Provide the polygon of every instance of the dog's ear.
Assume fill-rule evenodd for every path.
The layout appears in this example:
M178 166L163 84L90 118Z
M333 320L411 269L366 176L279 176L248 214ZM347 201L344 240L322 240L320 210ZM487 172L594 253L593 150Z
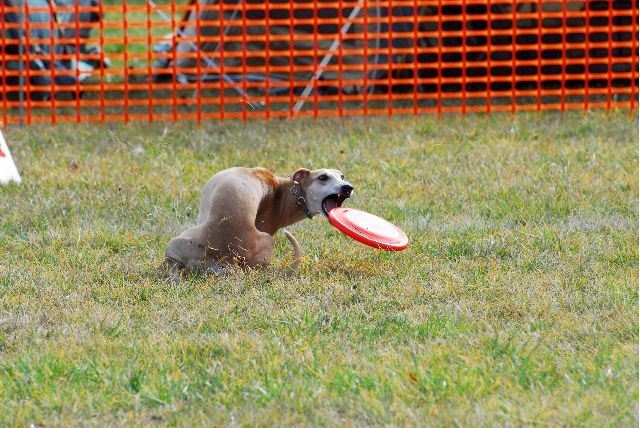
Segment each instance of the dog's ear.
M294 173L292 177L293 181L297 183L301 183L309 174L310 170L306 168L300 168Z

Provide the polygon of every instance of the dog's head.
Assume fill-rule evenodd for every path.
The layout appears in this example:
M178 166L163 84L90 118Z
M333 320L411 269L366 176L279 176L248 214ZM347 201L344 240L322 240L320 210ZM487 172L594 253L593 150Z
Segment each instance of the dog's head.
M352 196L353 192L353 186L348 182L344 180L344 175L341 171L333 169L320 169L311 171L305 168L301 168L294 173L292 177L293 181L299 184L302 195L304 198L308 215L313 216L321 213L327 216L330 210L340 206L348 198Z

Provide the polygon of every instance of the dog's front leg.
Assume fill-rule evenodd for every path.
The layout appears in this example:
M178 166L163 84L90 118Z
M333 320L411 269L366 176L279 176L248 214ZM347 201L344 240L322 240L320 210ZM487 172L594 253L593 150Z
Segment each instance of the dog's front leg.
M246 266L251 268L260 267L265 267L269 265L271 261L271 257L274 246L274 241L272 236L267 233L259 232L256 237L255 246L250 256L246 261Z

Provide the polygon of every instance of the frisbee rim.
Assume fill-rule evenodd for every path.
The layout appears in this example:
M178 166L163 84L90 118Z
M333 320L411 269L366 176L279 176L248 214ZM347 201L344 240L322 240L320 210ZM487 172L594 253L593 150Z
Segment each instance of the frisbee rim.
M368 212L348 207L336 207L330 211L328 217L330 224L347 236L361 243L377 249L396 252L401 251L407 248L409 244L408 238L404 231L392 223L382 218ZM350 222L340 214L347 211L351 211L363 213L377 218L385 222L399 232L399 239L392 242L379 240L363 234L352 228L354 224Z

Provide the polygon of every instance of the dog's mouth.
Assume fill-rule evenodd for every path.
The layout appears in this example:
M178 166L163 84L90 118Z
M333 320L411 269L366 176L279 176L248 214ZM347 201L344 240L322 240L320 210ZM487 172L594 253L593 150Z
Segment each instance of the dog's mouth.
M334 194L330 195L323 199L322 203L322 207L323 213L327 218L329 213L333 209L341 206L343 202L351 196L351 194L341 193L337 193L339 194Z

